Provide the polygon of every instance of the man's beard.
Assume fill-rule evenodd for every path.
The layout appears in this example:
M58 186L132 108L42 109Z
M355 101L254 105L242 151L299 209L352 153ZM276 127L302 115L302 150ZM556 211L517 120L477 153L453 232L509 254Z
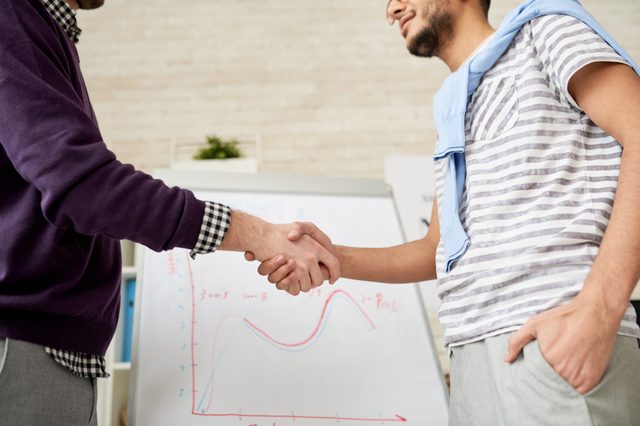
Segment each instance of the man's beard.
M91 9L96 9L100 7L104 4L104 0L77 0L78 6L79 4L80 9L90 10Z
M454 33L453 20L450 14L441 10L436 10L428 20L427 26L420 31L411 41L408 47L409 52L416 56L430 58L439 52L441 48L445 46L452 38Z

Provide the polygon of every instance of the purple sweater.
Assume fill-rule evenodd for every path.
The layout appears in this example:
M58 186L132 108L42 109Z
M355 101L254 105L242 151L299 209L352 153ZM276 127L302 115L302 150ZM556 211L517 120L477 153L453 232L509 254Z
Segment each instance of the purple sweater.
M162 182L119 162L103 141L83 81L75 46L38 0L0 0L0 337L10 337L60 349L103 355L114 333L118 315L121 266L119 239L130 239L158 251L176 247L193 248L197 240L204 212L204 203L196 199L190 191L165 186Z

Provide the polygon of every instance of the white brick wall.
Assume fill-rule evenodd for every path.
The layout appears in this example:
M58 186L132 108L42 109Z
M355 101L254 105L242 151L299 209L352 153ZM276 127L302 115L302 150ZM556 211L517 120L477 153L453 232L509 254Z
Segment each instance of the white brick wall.
M212 133L262 141L263 171L305 174L382 177L384 156L394 153L431 154L435 138L432 119L431 98L448 71L440 61L414 58L407 53L397 27L387 27L384 14L386 0L314 1L283 2L272 0L191 0L184 2L172 0L108 0L101 10L80 13L79 22L84 31L79 46L83 69L106 142L122 160L146 170L168 165L172 157L172 144L194 144ZM640 0L584 0L585 4L636 58L640 59ZM512 0L493 0L492 21L496 25L509 8L518 3Z
M447 73L440 61L410 57L397 30L384 24L384 0L319 1L283 2L271 0L191 0L187 3L167 0L108 0L105 7L96 12L81 12L79 20L84 32L79 46L84 72L106 141L121 159L147 171L170 163L173 144L200 142L210 133L261 140L264 171L327 175L382 176L382 157L392 153L431 153L435 137L431 115L431 97ZM640 3L636 0L601 1L591 0L584 3L636 58L640 58ZM516 1L494 1L492 20L495 24Z

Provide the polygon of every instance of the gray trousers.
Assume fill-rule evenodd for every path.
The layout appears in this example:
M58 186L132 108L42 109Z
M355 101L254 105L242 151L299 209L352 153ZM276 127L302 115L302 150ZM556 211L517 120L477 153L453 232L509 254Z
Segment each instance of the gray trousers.
M0 425L7 426L93 426L97 425L96 400L96 379L80 378L54 361L44 350L42 346L17 340L0 338Z
M610 363L600 383L585 395L579 393L558 375L542 356L537 341L528 344L519 358L511 365L503 360L510 334L505 334L451 349L451 366L450 426L462 426L507 425L511 426L574 425L594 425L613 426L640 425L640 347L637 339L618 336Z

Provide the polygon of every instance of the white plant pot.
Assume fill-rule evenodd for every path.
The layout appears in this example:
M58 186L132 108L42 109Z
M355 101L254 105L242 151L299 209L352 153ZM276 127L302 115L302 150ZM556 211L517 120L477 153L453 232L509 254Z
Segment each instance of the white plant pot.
M171 164L171 168L179 170L199 170L221 172L233 172L254 173L258 173L258 163L256 158L232 158L230 159L217 159L195 160L175 162Z

